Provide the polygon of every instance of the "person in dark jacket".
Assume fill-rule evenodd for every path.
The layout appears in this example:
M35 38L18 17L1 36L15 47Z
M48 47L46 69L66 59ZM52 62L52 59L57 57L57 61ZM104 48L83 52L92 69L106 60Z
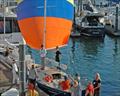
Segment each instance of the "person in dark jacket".
M99 73L96 73L95 80L93 80L94 92L94 96L100 96L100 92L101 80Z
M57 61L59 64L60 67L60 58L61 52L59 51L59 47L57 45L56 50L55 61Z

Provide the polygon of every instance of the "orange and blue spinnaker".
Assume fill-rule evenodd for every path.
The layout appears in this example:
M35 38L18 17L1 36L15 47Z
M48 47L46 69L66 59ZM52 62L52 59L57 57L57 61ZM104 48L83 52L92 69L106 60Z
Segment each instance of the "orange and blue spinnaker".
M46 49L54 48L57 46L62 46L67 44L69 39L70 34L72 26L72 24L74 13L74 7L73 0L46 0L46 32L45 45ZM44 0L24 0L20 3L19 4L17 10L18 23L23 36L27 44L32 48L36 49L40 49L40 48L43 43L44 37L43 38L44 30Z

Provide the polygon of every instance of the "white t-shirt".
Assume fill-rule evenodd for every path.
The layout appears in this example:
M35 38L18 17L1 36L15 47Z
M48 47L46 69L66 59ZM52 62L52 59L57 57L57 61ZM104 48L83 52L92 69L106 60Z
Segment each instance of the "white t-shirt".
M45 57L47 53L45 49L41 49L40 52L40 57Z
M36 79L36 70L34 69L30 69L29 72L29 78L32 79Z

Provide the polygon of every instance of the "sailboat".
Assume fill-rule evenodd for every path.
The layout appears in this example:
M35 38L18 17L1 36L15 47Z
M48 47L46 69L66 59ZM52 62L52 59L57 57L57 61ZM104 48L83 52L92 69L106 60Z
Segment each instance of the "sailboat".
M45 49L52 49L56 47L57 46L65 46L68 42L70 34L72 28L72 24L74 12L74 5L73 0L23 0L18 6L17 13L18 19L18 23L23 36L28 46L29 46L32 48L39 50L41 47L41 45L44 45ZM71 96L71 94L72 93L61 90L58 85L59 83L59 81L63 80L63 77L69 75L64 72L55 68L46 67L45 70L40 70L39 79L37 82L39 88L50 96ZM47 75L52 76L52 82L46 82L43 78Z

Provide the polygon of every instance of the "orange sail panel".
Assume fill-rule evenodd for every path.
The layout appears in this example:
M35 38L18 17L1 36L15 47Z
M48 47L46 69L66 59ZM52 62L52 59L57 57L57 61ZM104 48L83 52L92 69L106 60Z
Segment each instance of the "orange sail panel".
M72 26L73 12L73 4L67 1L70 1L68 0L47 0L47 11L46 24L46 28L45 45L46 49L49 49L54 48L57 46L62 46L67 44L69 39L70 34ZM32 48L36 49L40 49L43 42L44 36L43 38L44 30L44 0L25 0L23 2L18 5L18 9L17 13L18 17L18 23L23 36L27 44ZM34 1L34 3L32 2Z

